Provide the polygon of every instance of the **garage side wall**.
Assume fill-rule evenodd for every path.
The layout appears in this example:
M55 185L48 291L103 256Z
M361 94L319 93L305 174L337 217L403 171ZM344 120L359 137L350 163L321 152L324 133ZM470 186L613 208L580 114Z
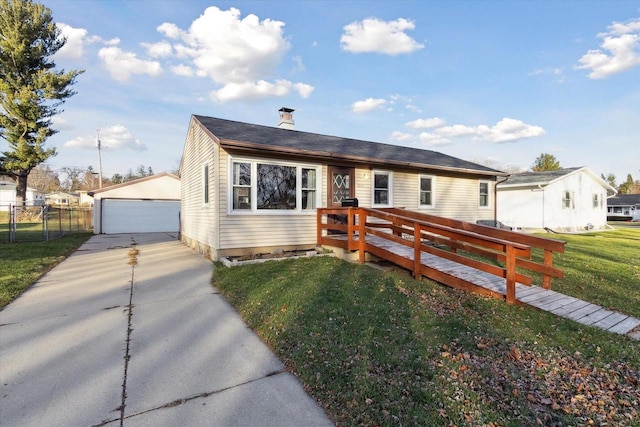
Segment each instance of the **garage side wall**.
M181 202L181 237L183 242L204 255L215 259L215 253L218 247L217 239L216 208L218 204L218 197L217 193L218 181L216 175L219 174L217 158L219 149L218 145L192 120L185 145L181 168L182 191ZM205 198L205 186L208 181L208 204ZM207 179L204 172L208 170Z

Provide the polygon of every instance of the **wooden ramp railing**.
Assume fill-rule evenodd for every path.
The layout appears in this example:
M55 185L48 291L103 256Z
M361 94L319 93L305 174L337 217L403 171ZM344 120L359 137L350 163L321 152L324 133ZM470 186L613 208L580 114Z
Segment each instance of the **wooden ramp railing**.
M396 264L411 271L416 278L427 277L450 286L503 298L510 303L516 303L516 283L531 286L533 282L529 272L539 273L542 277L542 287L550 290L552 278L563 278L563 272L553 266L553 253L564 253L564 242L426 214L397 208L381 209L359 208L319 208L317 212L317 245L340 247L350 251L359 251L359 262L364 262L366 252ZM448 260L449 269L452 262L504 279L506 286L504 293L487 289L472 278L462 278L458 275L453 275L438 267L438 260ZM532 250L541 252L542 263L532 259Z

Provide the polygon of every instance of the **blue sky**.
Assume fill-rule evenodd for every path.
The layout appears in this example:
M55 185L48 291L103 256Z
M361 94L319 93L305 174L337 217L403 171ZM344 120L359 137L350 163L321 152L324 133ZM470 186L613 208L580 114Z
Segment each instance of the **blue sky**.
M586 166L598 174L615 173L619 184L630 173L640 179L640 1L306 1L104 1L44 0L69 41L54 59L60 68L85 68L75 87L79 94L68 100L55 123L60 132L49 140L60 154L47 162L54 169L70 166L97 168L96 130L100 128L104 176L144 164L159 172L178 168L191 113L265 125L277 125L279 107L292 107L297 130L431 149L498 168L529 168L542 152L554 154L563 167Z

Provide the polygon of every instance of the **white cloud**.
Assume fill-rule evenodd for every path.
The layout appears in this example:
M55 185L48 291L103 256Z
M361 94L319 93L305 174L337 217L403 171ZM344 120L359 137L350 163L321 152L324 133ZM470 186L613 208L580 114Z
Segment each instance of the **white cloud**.
M207 77L220 86L210 94L212 98L220 102L242 100L253 100L267 97L288 95L293 90L305 99L314 91L313 86L303 83L295 83L282 79L267 81L275 74L285 55L290 50L290 44L284 36L284 22L267 19L260 20L254 13L242 18L239 10L234 8L224 11L212 5L185 30L172 23L164 23L157 27L157 31L173 41L172 49L176 57L183 61L180 65L172 67L173 73L185 76ZM294 67L293 72L301 72L305 70L301 57L293 57Z
M241 19L239 10L235 8L224 11L212 6L205 10L203 14L192 23L188 30L182 30L174 24L164 23L158 27L158 31L167 36L180 42L176 48L180 56L191 59L195 68L218 83L244 83L258 80L274 71L290 47L283 35L284 22L267 19L260 21L256 15L251 14Z
M307 98L314 89L312 86L301 83L292 83L286 80L278 80L274 83L261 80L256 82L234 83L230 83L217 90L213 91L211 94L212 99L220 102L224 102L238 100L244 100L253 101L269 97L280 97L288 95L293 90L298 92L301 97Z
M100 49L98 55L113 78L119 81L127 81L132 74L144 74L155 77L162 73L162 68L159 62L144 60L137 58L136 54L131 52L125 52L117 47L108 47Z
M56 52L56 57L63 58L78 59L82 58L85 39L88 33L86 29L80 28L75 28L63 23L55 24L60 30L62 36L66 38L66 44Z
M422 113L422 109L412 104L408 104L404 107L407 109L413 112L418 113Z
M565 83L564 71L560 68L545 68L543 69L537 69L533 71L528 74L530 76L552 76L555 81L559 83Z
M393 141L404 142L410 142L414 140L415 139L414 135L411 134L398 131L394 131L389 138Z
M609 31L604 33L599 33L597 36L603 40L600 46L601 49L590 50L579 59L579 64L573 68L591 70L588 76L592 79L602 79L634 67L640 65L640 18L624 23L613 22L609 27Z
M442 137L455 137L472 136L475 141L488 141L496 143L508 142L540 136L547 133L542 127L530 125L518 120L510 118L504 118L492 127L486 125L470 126L459 124L451 126L436 127L435 134L422 133L421 138L434 138L433 134Z
M172 48L171 44L165 41L162 41L157 43L141 43L142 46L147 50L147 54L152 57L157 58L169 57L172 53Z
M347 25L343 28L344 32L340 40L341 48L352 53L374 52L392 55L404 54L411 53L424 47L406 34L405 31L415 29L415 24L411 21L406 19L400 18L394 21L382 21L376 18L369 18L359 22L354 22Z
M174 66L170 69L174 74L186 77L190 77L194 75L195 74L194 70L190 67L183 64L178 64L180 65Z
M364 113L372 111L381 108L388 102L384 99L380 99L368 98L362 101L358 101L352 104L352 112L359 113Z
M485 140L496 143L508 142L540 136L541 136L547 133L542 127L530 125L518 120L510 118L504 118L495 125L491 127L485 125L481 125L476 128L478 136L476 140Z
M426 132L422 132L418 137L420 141L425 145L430 146L440 146L452 144L452 142L448 139L444 138L440 135Z
M447 126L441 127L435 130L436 134L453 137L461 136L474 135L478 133L478 128L464 125L457 124L459 125Z
M409 128L417 129L434 128L443 126L446 123L444 119L436 117L432 117L434 118L419 119L412 121L406 123L405 126Z
M143 151L147 150L146 145L142 143L132 135L130 131L125 127L121 125L114 125L100 131L100 135L101 147L105 149L116 150L120 150L127 149L137 151ZM75 149L96 149L96 135L86 135L68 141L63 144L64 148Z

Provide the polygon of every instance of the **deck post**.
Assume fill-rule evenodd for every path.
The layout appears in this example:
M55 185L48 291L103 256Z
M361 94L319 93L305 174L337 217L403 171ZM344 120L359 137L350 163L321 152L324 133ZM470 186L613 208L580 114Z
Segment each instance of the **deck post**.
M512 303L512 304L516 302L515 288L516 278L516 251L515 247L511 245L507 245L506 248L506 299L507 303Z
M322 213L321 209L317 209L317 226L316 224L317 230L317 246L321 246L322 244L322 226L321 228L322 220Z
M353 216L352 209L350 206L347 210L347 244L348 250L353 250L354 248L354 243L353 236L354 238Z
M421 227L419 223L414 223L414 260L413 275L415 279L420 279L421 273Z
M553 261L553 253L551 250L545 249L544 252L544 257L543 264L546 266L552 267ZM548 290L551 289L551 283L552 277L544 273L543 278L543 288Z
M366 224L366 214L364 214L364 210L361 208L357 208L358 216L358 241L359 257L359 261L362 265L365 261L365 242L366 228L365 230Z

